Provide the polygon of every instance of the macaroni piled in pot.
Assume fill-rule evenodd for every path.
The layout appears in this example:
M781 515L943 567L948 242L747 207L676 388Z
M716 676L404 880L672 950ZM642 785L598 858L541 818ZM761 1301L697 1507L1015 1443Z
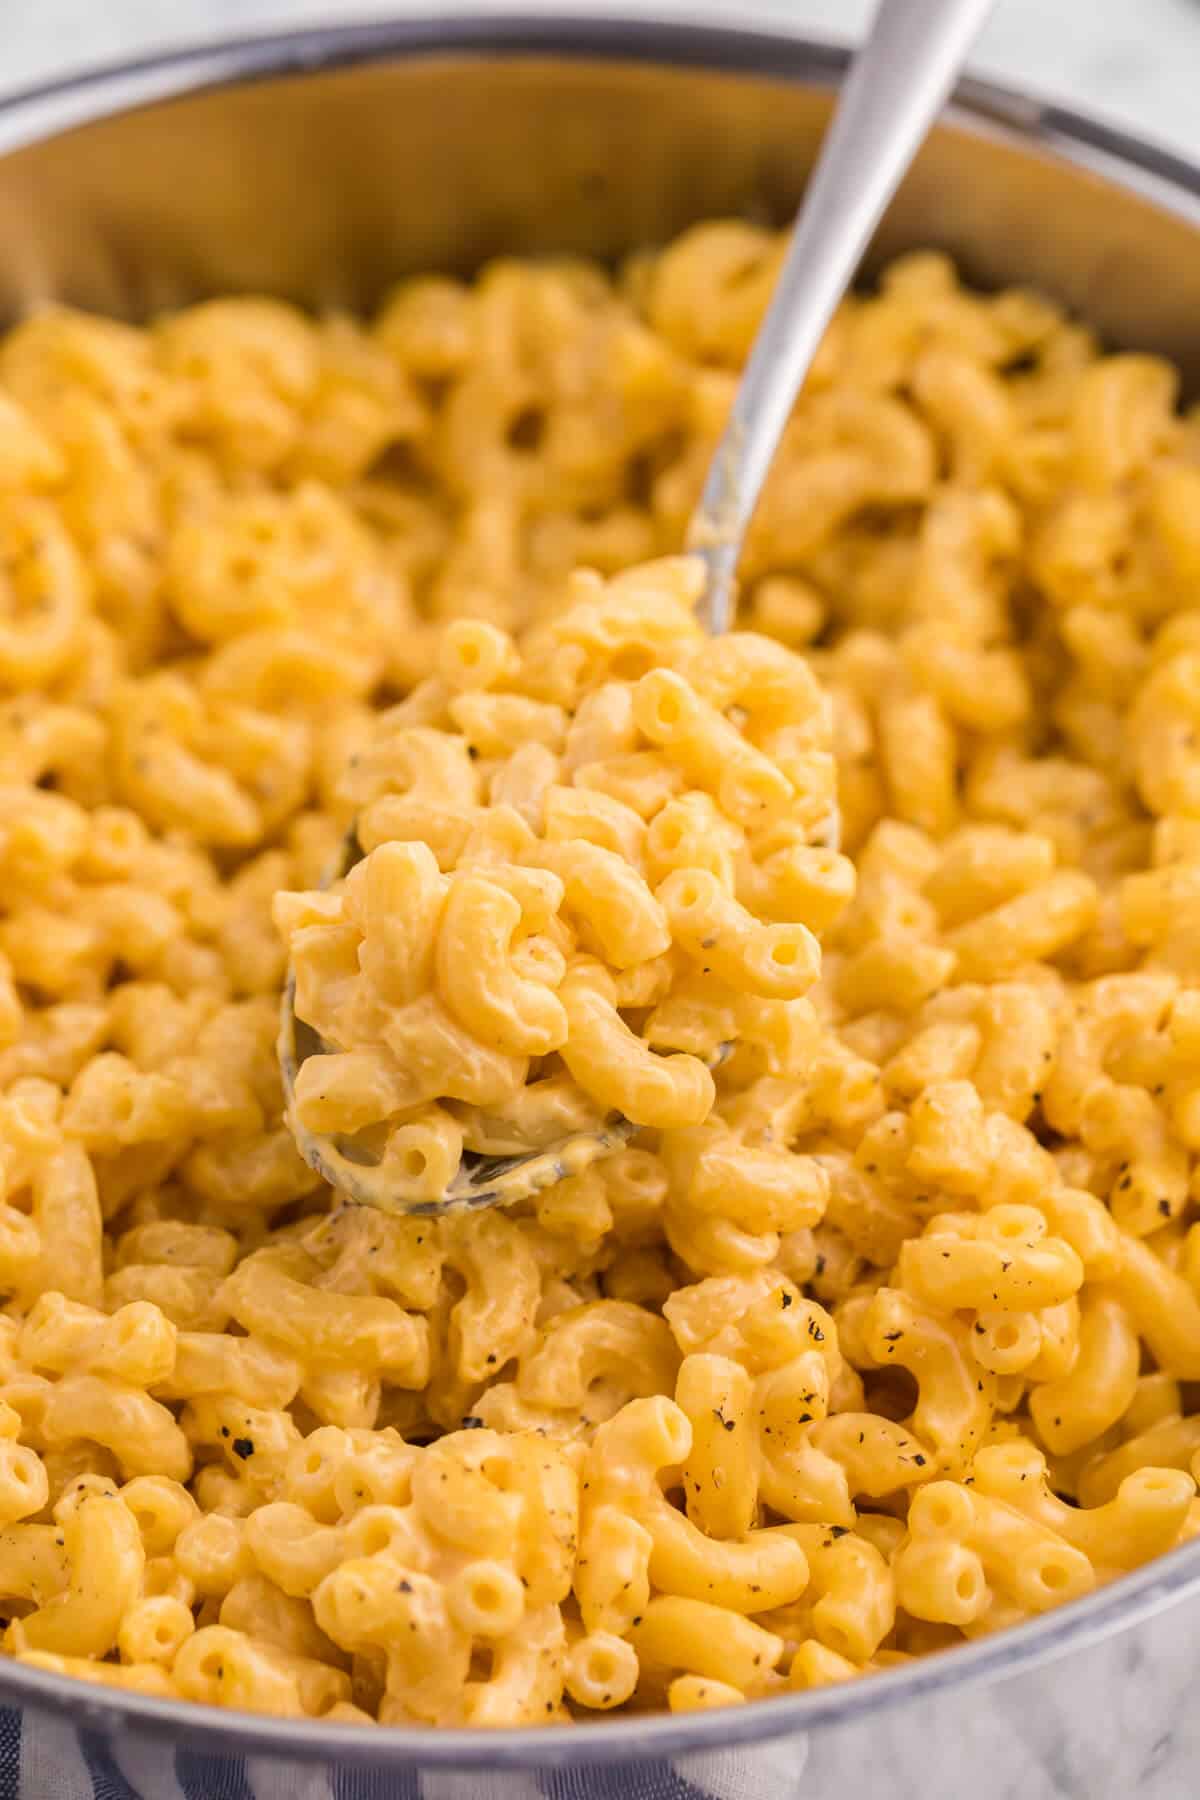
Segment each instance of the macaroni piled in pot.
M1088 332L1032 293L971 294L940 256L911 255L840 310L790 424L743 557L740 650L699 642L680 539L781 256L778 239L719 222L609 276L583 263L494 264L474 283L408 281L369 325L244 298L206 303L141 330L61 310L35 316L0 345L0 1606L9 1655L101 1683L298 1717L436 1725L554 1723L628 1705L697 1709L853 1678L984 1634L1084 1593L1194 1534L1200 1412L1200 436L1163 362L1100 352ZM333 1115L314 1075L309 1122L385 1131L398 1168L426 1191L462 1144L501 1149L613 1105L640 1126L623 1150L513 1208L431 1221L341 1205L299 1155L286 1123L273 1043L290 934L307 995L374 1106ZM416 1080L428 1033L388 1040L392 1017L437 991L442 1019L513 1066L503 1093ZM337 894L316 893L351 820L376 814L367 859ZM745 812L748 748L788 780L769 819ZM551 693L582 608L608 635ZM672 759L668 738L694 704L718 749ZM453 895L462 928L447 950L394 924L446 919ZM844 858L822 843L833 746ZM651 1085L618 1086L627 1054Z

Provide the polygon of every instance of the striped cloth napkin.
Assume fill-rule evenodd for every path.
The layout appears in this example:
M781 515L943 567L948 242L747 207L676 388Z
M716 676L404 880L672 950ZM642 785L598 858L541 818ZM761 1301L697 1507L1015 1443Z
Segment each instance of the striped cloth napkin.
M743 1746L686 1757L534 1771L415 1771L285 1764L266 1754L221 1758L181 1741L104 1734L76 1726L67 1718L0 1708L0 1800L778 1800L795 1791L807 1749L802 1738Z

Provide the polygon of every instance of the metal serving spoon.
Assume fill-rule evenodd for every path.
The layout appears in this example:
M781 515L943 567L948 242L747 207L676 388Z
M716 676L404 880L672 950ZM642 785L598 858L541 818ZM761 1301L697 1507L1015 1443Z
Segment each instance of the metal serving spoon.
M870 35L854 60L805 194L789 250L737 390L728 423L718 444L688 536L688 550L705 564L707 576L702 608L710 634L725 633L732 623L735 573L740 549L779 441L814 355L878 222L946 98L969 48L995 0L880 0ZM394 1213L435 1215L447 1210L515 1202L623 1147L637 1127L616 1113L599 1129L569 1136L543 1149L503 1157L465 1151L457 1174L438 1200L409 1201L394 1194L377 1159L353 1139L307 1133L294 1117L294 1083L299 1064L325 1048L317 1034L294 1014L295 976L288 970L278 1048L290 1128L305 1161L350 1200ZM364 855L352 828L328 882L342 878ZM837 843L836 809L826 838Z

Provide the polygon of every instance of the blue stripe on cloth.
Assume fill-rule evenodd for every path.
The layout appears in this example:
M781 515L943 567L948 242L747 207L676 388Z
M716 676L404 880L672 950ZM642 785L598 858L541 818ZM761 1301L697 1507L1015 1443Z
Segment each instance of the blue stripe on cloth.
M217 1757L180 1746L175 1755L175 1776L186 1800L255 1800L247 1777L244 1762L239 1758ZM147 1796L145 1800L157 1800L157 1796Z
M20 1800L22 1714L17 1709L0 1708L0 1800Z
M99 1732L81 1730L78 1735L80 1746L93 1787L94 1800L144 1800L132 1787L115 1762L108 1740Z
M332 1800L423 1800L420 1779L414 1769L401 1767L389 1770L342 1765L331 1769Z
M710 1800L709 1790L683 1778L669 1762L661 1760L598 1765L580 1769L563 1768L540 1775L539 1782L546 1800Z

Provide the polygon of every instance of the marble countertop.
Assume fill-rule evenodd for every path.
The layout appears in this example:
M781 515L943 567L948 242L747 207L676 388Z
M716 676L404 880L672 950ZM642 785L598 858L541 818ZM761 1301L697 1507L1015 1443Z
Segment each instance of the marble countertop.
M1200 61L1200 0L1000 0L972 63L978 71L1102 113L1163 142L1200 154L1200 110L1195 99ZM83 67L221 35L267 30L301 22L348 21L427 9L432 0L4 0L0 7L0 88L16 88ZM860 32L874 5L871 0L689 0L688 11L751 19L780 19L829 35L852 36ZM612 0L612 10L664 11L656 0ZM505 0L475 0L475 10L508 10ZM576 0L552 0L553 12L569 11Z

